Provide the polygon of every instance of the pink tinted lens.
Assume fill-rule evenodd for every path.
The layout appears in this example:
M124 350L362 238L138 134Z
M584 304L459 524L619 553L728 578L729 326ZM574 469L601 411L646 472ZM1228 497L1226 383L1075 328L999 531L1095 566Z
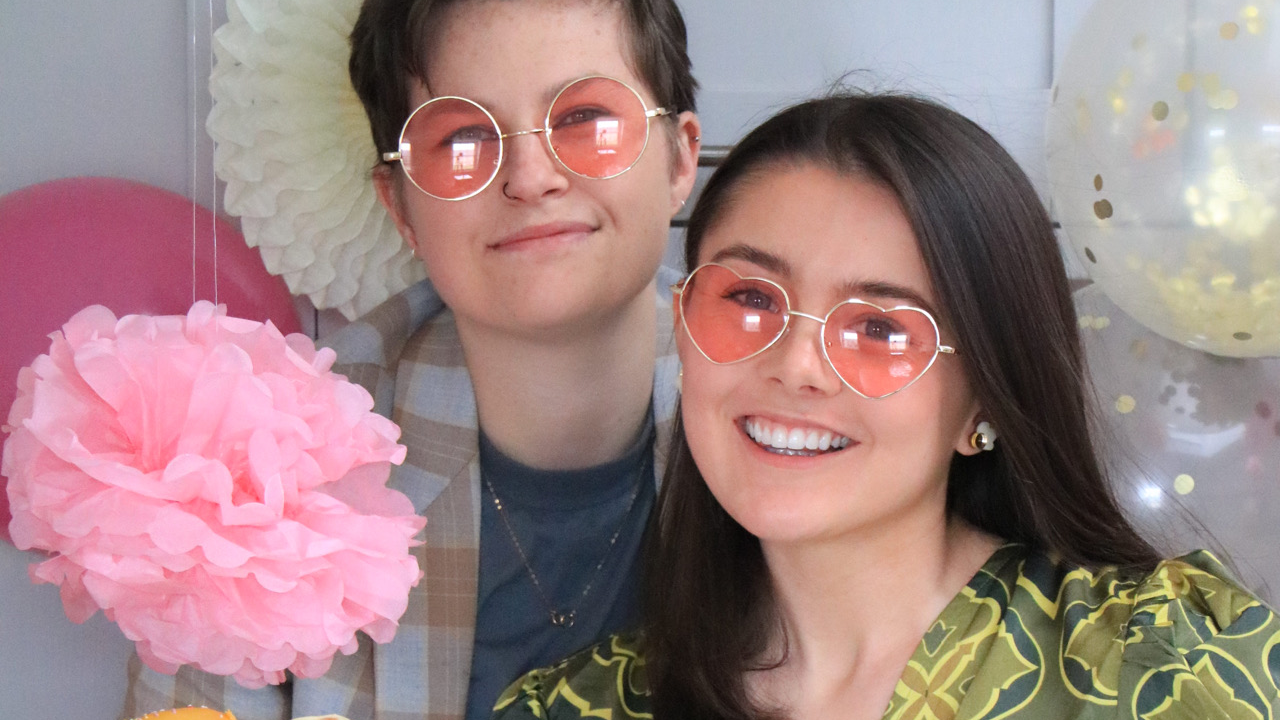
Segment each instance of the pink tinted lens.
M616 80L594 77L577 81L564 89L552 104L548 115L549 141L554 153L567 168L580 175L599 179L613 177L629 169L639 158L647 143L648 125L643 102L631 89Z
M483 189L495 175L501 156L501 142L498 129L492 119L480 106L462 98L437 98L418 108L407 122L401 137L401 163L406 173L419 188L428 194L442 199L458 199L471 196Z
M866 396L876 398L885 396L903 388L922 374L936 356L938 339L935 324L922 312L912 307L886 311L851 300L841 305L831 313L824 330L824 342L827 355L838 374L851 386Z
M778 287L762 280L744 279L729 269L715 265L707 265L696 270L688 279L681 294L681 309L683 321L690 337L700 350L713 362L728 363L744 359L764 349L778 337L786 326L787 304L785 296Z

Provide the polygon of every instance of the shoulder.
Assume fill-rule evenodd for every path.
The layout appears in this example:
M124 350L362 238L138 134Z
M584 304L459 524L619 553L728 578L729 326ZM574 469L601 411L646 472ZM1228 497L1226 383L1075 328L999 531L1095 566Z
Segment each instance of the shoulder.
M1123 633L1120 683L1124 699L1138 717L1158 715L1160 710L1174 703L1183 708L1198 708L1194 714L1202 717L1211 715L1210 708L1219 708L1224 717L1271 717L1280 699L1280 623L1274 611L1238 584L1212 554L1202 551L1164 562L1132 587L1132 612Z
M1043 651L1069 695L1089 704L1119 704L1119 709L1136 717L1271 717L1280 696L1280 621L1270 607L1241 586L1210 552L1202 551L1160 562L1151 572L1133 572L1110 567L1088 569L1059 562L1042 554L1026 552L1015 565L1016 571L999 572L999 586L1009 588L1009 605L1002 626L1017 627Z
M320 340L318 344L335 350L340 365L367 363L386 366L394 361L406 341L425 321L444 310L444 305L430 281L425 279L414 284L380 304L369 312Z
M337 359L331 369L367 390L374 398L374 411L390 418L394 395L394 377L396 366L410 338L422 327L453 319L429 280L422 280L385 301L363 316L318 341L317 345L334 351Z
M649 717L648 688L641 638L633 634L615 635L552 666L532 671L510 685L498 699L493 716L495 720L515 720L519 718L570 719L594 717L610 717L620 720L627 718Z

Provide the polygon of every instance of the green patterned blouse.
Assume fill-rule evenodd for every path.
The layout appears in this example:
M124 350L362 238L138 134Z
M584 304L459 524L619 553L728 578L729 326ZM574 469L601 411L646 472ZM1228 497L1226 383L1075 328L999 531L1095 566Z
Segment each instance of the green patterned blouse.
M1237 585L1214 557L1203 551L1162 563L1148 576L1127 577L1111 568L1091 571L1059 562L1017 544L1001 547L941 613L917 647L898 682L884 719L1117 718L1173 720L1216 718L1272 719L1280 702L1280 619L1265 605ZM650 718L647 683L637 637L616 636L548 668L531 672L505 690L495 709L494 719L539 718Z

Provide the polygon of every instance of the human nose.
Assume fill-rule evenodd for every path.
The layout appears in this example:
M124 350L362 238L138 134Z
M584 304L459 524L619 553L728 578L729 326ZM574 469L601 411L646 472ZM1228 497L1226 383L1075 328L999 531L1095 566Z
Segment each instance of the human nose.
M774 380L790 391L803 394L832 395L839 393L843 386L841 379L829 362L822 346L825 323L822 318L793 310L789 311L790 319L788 326L772 351L768 370Z
M548 195L560 193L567 189L569 182L566 171L552 155L543 129L517 131L503 137L506 153L498 180L501 184L502 193L509 200L533 201Z

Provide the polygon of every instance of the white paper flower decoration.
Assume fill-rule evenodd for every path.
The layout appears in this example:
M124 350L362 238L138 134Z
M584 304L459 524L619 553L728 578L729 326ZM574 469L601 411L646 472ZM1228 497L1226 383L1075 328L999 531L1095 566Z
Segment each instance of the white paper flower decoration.
M369 174L377 156L365 114L348 77L349 37L361 0L227 0L228 22L214 33L215 64L209 81L213 104L206 126L215 143L214 169L226 184L225 209L240 218L246 243L260 249L267 270L284 278L293 295L307 295L317 308L337 308L352 320L425 275L377 199Z

